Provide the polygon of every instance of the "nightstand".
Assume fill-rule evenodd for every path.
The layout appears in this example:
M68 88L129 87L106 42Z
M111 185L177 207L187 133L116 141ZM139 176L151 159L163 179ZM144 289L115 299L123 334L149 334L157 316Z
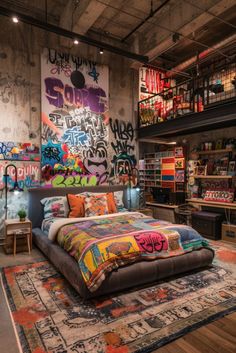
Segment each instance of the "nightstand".
M17 219L7 219L9 220L5 220L5 240L4 249L7 254L9 254L13 253L15 256L16 252L19 252L28 250L29 254L32 248L32 226L31 221L27 219L24 221L20 221Z
M147 216L153 217L153 210L150 208L146 208L142 209L137 209L136 211L141 213Z

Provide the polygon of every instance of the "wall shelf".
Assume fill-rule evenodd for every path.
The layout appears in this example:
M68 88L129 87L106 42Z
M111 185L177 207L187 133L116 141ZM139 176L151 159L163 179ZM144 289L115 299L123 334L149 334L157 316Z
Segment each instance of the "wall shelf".
M203 155L215 154L224 153L229 153L234 151L234 149L232 148L228 148L224 149L214 150L201 151L197 151L198 154Z
M204 206L215 207L219 208L232 209L236 210L236 202L231 203L211 201L205 201L204 199L200 198L189 198L191 199L186 199L186 201L194 205L194 204L200 206Z
M234 177L230 175L193 175L194 178L199 179L231 179Z

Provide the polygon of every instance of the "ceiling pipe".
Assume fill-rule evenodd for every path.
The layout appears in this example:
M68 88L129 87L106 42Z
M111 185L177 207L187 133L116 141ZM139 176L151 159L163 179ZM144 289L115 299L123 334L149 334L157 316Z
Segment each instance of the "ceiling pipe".
M210 48L205 50L199 54L199 63L204 59L219 49L224 47L230 44L235 41L236 41L236 34L233 34L233 35L223 40ZM176 72L182 72L191 66L191 65L196 64L196 55L189 59L173 68L166 73L167 77L169 77L176 74Z
M149 63L149 57L141 55L118 48L104 42L98 41L89 37L82 35L76 33L65 29L34 18L16 11L13 11L6 8L0 6L0 15L8 17L18 16L17 17L19 21L44 30L58 35L64 37L74 40L75 38L84 43L98 48L102 48L105 50L122 56L143 63Z
M151 18L163 7L171 0L165 0L161 5L157 7L157 9L153 11L151 7L151 9L150 14L134 28L129 34L124 37L121 41L122 42L126 41L130 36L134 33L144 24Z

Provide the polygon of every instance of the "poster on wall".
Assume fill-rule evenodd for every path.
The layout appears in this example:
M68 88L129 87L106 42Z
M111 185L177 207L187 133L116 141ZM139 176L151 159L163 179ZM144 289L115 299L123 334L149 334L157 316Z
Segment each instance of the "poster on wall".
M109 82L108 67L99 65L95 62L87 60L67 54L63 54L51 49L44 49L41 58L41 94L42 116L42 147L41 168L42 182L44 186L53 187L80 186L89 186L107 183L109 174L108 155L109 111Z

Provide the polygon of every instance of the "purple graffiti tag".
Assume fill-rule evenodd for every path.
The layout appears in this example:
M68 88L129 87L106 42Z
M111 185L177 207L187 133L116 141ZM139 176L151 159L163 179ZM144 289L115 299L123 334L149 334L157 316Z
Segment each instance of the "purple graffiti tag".
M58 108L62 108L63 106L64 100L62 95L59 91L59 90L64 88L64 86L61 80L55 78L49 77L45 79L46 95L47 100L48 98L49 104L56 106Z
M98 113L104 113L107 108L107 99L105 91L101 87L96 88L92 87L80 89L75 88L66 84L65 86L62 81L53 77L49 77L45 79L46 97L51 105L53 105L58 108L62 108L64 104L71 105L81 106L81 105L89 107L91 111Z

